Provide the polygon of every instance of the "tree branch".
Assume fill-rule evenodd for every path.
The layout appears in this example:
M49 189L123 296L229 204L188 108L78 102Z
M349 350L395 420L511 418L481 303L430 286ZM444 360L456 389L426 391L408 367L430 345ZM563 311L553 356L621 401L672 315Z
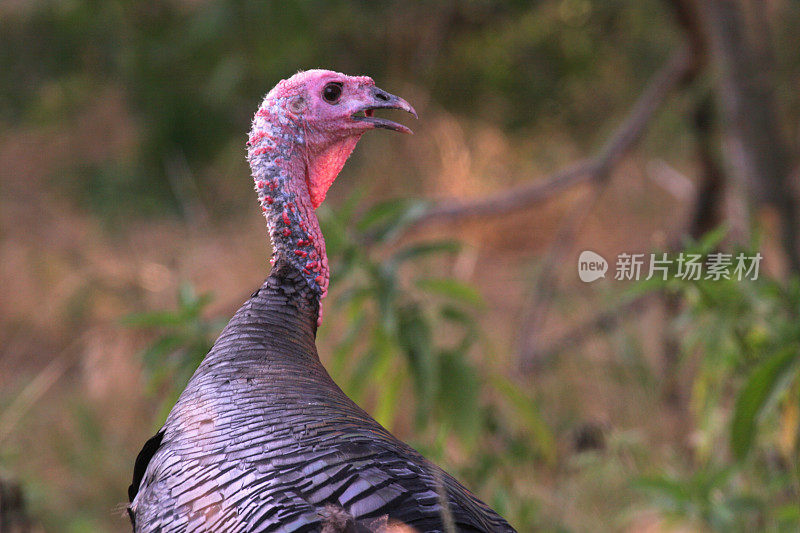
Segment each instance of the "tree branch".
M405 232L425 225L459 221L479 217L483 218L502 215L529 208L564 190L582 182L605 179L611 169L641 138L649 121L666 98L682 81L691 72L692 66L691 56L686 49L681 49L672 56L663 68L654 75L626 118L599 152L593 157L582 160L542 180L516 187L485 199L464 201L452 200L443 201L431 207L405 228Z
M791 272L800 274L800 209L794 196L791 182L793 159L790 147L780 127L779 111L775 96L775 88L770 76L775 69L768 45L756 46L747 38L747 24L741 3L728 0L695 0L704 21L710 47L710 56L719 78L715 86L720 101L728 136L725 153L732 175L758 203L773 204L781 220L782 244ZM762 33L767 30L762 21L759 25ZM762 41L769 43L768 34Z
M599 199L609 180L593 181L589 193L571 206L570 211L562 217L558 231L543 259L541 269L525 313L522 322L526 326L520 329L521 338L517 355L520 370L524 373L529 373L540 367L540 358L542 334L551 310L551 304L557 292L559 276L562 269L558 268L576 240L580 229Z
M536 363L543 366L552 362L558 355L583 343L592 338L596 338L598 332L605 333L613 331L624 320L627 315L634 313L638 314L644 311L652 298L652 294L645 293L617 304L608 309L600 312L563 335L542 350L537 359Z

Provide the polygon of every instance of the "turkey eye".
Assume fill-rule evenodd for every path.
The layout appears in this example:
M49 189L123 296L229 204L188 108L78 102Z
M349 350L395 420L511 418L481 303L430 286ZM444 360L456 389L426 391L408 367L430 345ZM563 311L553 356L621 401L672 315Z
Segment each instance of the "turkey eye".
M328 102L332 104L337 102L341 95L342 91L342 84L337 82L333 82L326 85L323 90L323 98Z

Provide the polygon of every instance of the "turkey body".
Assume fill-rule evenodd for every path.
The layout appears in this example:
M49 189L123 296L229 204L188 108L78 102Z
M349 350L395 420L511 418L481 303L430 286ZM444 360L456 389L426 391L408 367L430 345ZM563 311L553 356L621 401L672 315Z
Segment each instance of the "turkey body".
M457 531L505 532L515 530L459 483L392 435L355 404L335 384L319 361L315 344L317 302L301 276L289 266L278 263L262 287L238 310L190 381L159 433L147 443L138 460L130 493L130 512L135 531L296 532L324 531L328 506L340 508L362 524L387 516L423 532L445 531L441 492L444 496ZM371 531L366 529L340 529L344 531Z
M391 435L343 393L321 365L315 345L316 330L321 319L320 302L327 292L329 273L324 240L315 211L358 141L366 131L377 128L410 133L404 125L374 116L375 109L401 109L417 116L408 102L377 88L371 78L313 69L279 82L266 96L254 118L247 146L253 180L272 243L274 267L263 286L237 311L191 379L159 432L145 444L135 463L128 510L135 532L252 532L389 533L398 522L420 532L499 532L514 531L503 519L443 471Z

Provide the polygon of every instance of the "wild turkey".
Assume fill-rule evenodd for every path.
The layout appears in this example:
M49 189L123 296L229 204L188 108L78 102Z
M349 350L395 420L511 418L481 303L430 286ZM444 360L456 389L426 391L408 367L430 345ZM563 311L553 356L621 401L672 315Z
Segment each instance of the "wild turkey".
M380 128L409 133L408 127L373 115L375 109L401 109L417 116L407 101L378 89L370 77L353 77L325 70L309 70L282 81L266 96L254 119L248 145L248 158L273 245L272 269L266 281L235 314L189 382L160 431L145 444L136 461L129 496L129 514L135 531L295 532L400 531L400 523L421 532L446 531L445 519L459 531L514 532L508 523L455 480L385 430L341 391L320 363L315 344L316 329L321 319L320 299L326 295L329 277L325 246L315 212L359 139L368 130Z

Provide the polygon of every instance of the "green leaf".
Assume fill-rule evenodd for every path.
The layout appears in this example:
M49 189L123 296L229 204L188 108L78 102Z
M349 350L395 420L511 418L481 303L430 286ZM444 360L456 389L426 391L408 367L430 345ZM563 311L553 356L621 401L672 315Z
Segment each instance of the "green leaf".
M552 431L542 417L535 403L512 382L503 376L496 375L492 379L492 384L512 405L532 435L535 446L549 464L554 464L556 459L556 445L554 436Z
M184 281L184 282L180 284L178 297L179 301L179 307L183 308L189 306L197 300L196 292L192 284Z
M460 435L472 442L476 439L481 426L483 413L479 408L479 379L476 371L465 358L465 352L445 351L440 354L439 361L439 374L441 381L437 396L439 412L444 419L449 420Z
M706 254L716 249L722 242L729 233L729 228L727 224L722 224L703 235L696 244L696 247L699 253Z
M790 346L774 354L754 369L745 386L737 398L731 428L731 446L737 459L742 460L746 457L752 447L755 435L757 420L761 415L764 407L770 398L785 389L794 374L798 359L797 346Z
M419 279L416 283L417 287L424 291L436 294L472 305L476 306L482 306L484 302L480 293L473 286L452 278L428 278L426 279Z
M379 275L375 280L372 297L377 301L380 319L380 323L387 333L394 332L397 327L397 303L398 289L397 284L398 280L388 275Z
M660 476L654 476L652 477L642 477L634 480L632 484L634 488L649 492L667 500L674 505L677 505L691 501L691 493L680 480L675 480Z
M366 235L370 241L379 242L384 242L393 238L396 234L414 221L427 210L429 202L416 199L405 199L401 200L393 199L377 204L364 214L356 225L357 230Z
M350 244L347 232L347 227L343 220L340 218L339 213L335 213L324 203L317 211L318 218L325 238L328 256L333 259L342 254L344 249Z
M357 306L351 306L347 313L347 321L344 334L333 350L330 372L334 379L340 378L344 380L344 370L350 356L353 352L357 342L361 340L365 326L366 318L366 314L362 308Z
M777 518L781 523L789 525L795 525L800 524L800 507L796 502L776 508L776 514Z
M374 228L378 223L391 223L395 222L402 217L404 211L409 208L406 200L398 199L391 199L373 204L360 218L355 227L360 231L364 232Z
M394 361L387 359L387 364L381 369L379 377L381 383L385 384L379 390L377 405L374 414L375 420L385 427L392 429L397 411L400 406L400 394L404 380L399 377L396 373L392 373L393 366Z
M398 334L398 343L408 359L412 376L414 380L419 401L418 406L422 413L429 408L432 399L436 393L438 382L438 366L434 360L433 339L431 328L422 311L417 305L408 305L399 309Z
M362 187L354 187L351 192L344 201L339 203L333 211L339 220L348 221L353 218L359 206L363 205L365 197L370 193L372 187L368 186L364 186Z
M177 335L164 335L157 339L149 348L145 350L142 356L143 361L146 367L153 368L163 363L163 358L179 348L184 344L185 339Z
M729 508L736 513L753 513L761 511L764 506L764 502L760 499L754 496L746 495L740 495L738 496L734 496L728 499L726 503Z
M121 319L122 324L132 327L147 328L173 326L179 325L183 322L183 318L178 314L172 311L155 311L157 312L137 313L131 314L126 316Z
M394 269L405 261L418 259L425 256L446 253L455 253L459 251L461 246L457 241L449 240L436 241L417 244L405 247L396 252L387 262L387 268Z
M452 305L444 304L439 310L440 317L447 321L461 326L466 329L473 331L477 331L478 327L478 323L470 313L462 308Z
M347 384L345 392L357 403L361 402L370 389L364 383L378 383L377 372L382 361L392 360L396 353L396 345L383 329L376 327L371 330L370 345L358 362Z

